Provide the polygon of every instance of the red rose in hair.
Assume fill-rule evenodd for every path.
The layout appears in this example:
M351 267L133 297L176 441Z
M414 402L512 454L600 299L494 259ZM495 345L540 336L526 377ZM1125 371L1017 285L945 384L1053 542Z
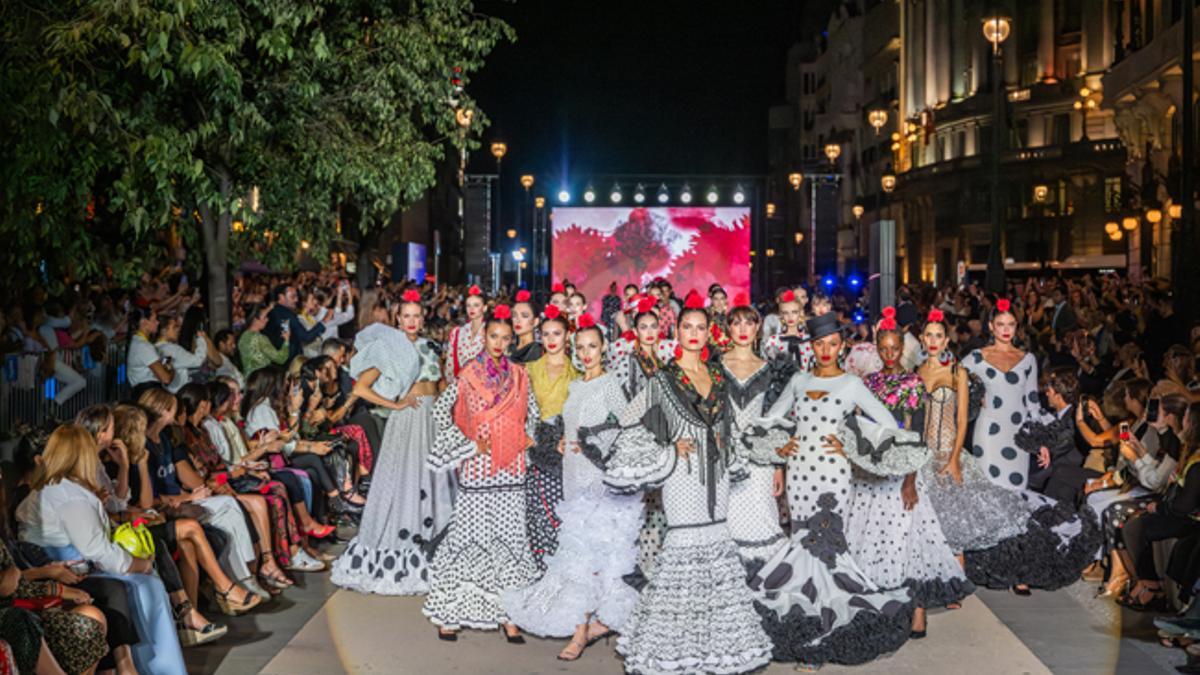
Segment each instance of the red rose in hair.
M421 297L419 291L412 289L405 291L402 295L402 301L410 303L415 303L419 304L421 301Z
M732 307L750 306L750 300L748 294L744 292L736 294L733 300Z
M595 321L589 314L582 314L577 320L577 328L582 330L583 329L591 328L595 326Z
M996 301L995 306L997 311L1002 313L1009 312L1011 307L1010 301L1006 298L1001 298Z
M561 313L559 309L556 305L549 305L545 307L543 314L546 319L555 319L559 317Z
M890 306L882 309L881 312L883 318L880 321L878 325L878 330L883 331L893 331L897 329L897 324L895 320L896 311L894 307Z
M782 303L788 303L796 301L796 296L793 290L790 289L785 291L780 295L779 301L782 305Z
M565 293L565 287L563 283L559 282L554 282L551 287L551 293Z
M928 317L928 322L932 323L944 321L944 313L940 309L934 308L930 310Z
M530 292L526 290L521 290L516 293L515 298L516 303L522 303L529 302L531 298Z
M693 288L688 294L685 299L684 306L687 309L705 309L705 302L702 296L700 296Z
M471 285L468 290L468 296L482 296L482 292L480 288L476 285Z
M638 314L652 311L656 307L657 301L652 297L645 297L637 302L637 310Z
M509 306L501 304L496 306L493 312L493 318L503 320L511 319L511 310Z

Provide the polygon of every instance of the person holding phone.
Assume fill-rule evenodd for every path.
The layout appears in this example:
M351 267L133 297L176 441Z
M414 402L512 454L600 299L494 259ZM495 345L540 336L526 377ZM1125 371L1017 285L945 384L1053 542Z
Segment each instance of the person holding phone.
M270 321L271 303L260 303L252 308L247 314L249 324L237 341L237 348L242 362L242 372L247 381L255 371L272 364L280 366L288 362L289 354L286 344L277 347L264 332ZM281 329L284 335L291 335L286 326Z

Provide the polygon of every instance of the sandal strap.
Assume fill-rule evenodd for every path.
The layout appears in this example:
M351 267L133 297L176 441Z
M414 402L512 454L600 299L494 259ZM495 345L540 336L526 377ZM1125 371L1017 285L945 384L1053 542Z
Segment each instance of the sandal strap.
M173 610L174 618L178 621L180 621L190 613L194 608L190 600L184 600L174 606Z

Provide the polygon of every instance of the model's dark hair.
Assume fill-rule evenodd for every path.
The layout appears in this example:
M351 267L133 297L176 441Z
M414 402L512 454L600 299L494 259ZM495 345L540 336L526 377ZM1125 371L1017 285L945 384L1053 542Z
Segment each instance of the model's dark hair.
M1058 366L1050 369L1046 377L1046 384L1061 396L1068 405L1073 405L1078 402L1079 390L1079 382L1074 368L1069 366Z
M738 319L749 321L755 324L761 323L761 317L755 308L749 305L742 305L732 308L728 313L728 322L731 324Z
M545 327L547 324L556 323L560 325L565 333L570 332L570 325L568 320L564 315L560 314L552 318L544 318L541 322L541 327Z
M707 309L702 307L684 307L680 312L677 318L676 326L677 330L682 324L683 319L688 315L694 313L698 313L704 317L706 326L710 322Z
M283 400L286 377L286 372L278 365L269 365L255 371L247 378L246 389L241 406L241 415L244 419L254 407L264 400L268 400L278 414L286 407Z
M202 403L207 402L212 402L206 385L197 383L189 383L181 388L176 395L176 399L184 412L187 419L196 413Z

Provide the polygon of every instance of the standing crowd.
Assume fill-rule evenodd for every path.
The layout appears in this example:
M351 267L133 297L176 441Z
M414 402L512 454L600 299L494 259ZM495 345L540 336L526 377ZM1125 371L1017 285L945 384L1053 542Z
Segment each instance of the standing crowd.
M554 284L543 305L522 289L487 298L479 288L389 283L361 293L335 274L239 277L233 291L233 328L209 334L200 297L180 274L144 278L134 292L100 289L13 304L5 315L4 350L46 355L38 366L61 379L59 411L75 392L53 355L66 344L124 343L128 393L110 405L91 406L51 430L27 433L1 471L5 543L0 549L0 631L8 661L29 672L185 673L180 648L220 639L227 629L209 616L249 613L291 587L294 574L331 571L333 583L361 592L425 596L424 609L440 640L454 642L462 629L500 629L508 643L523 643L522 632L568 640L557 658L572 661L613 635L628 672L747 672L777 659L807 668L870 662L928 634L927 609L955 608L980 585L1026 595L1086 580L1127 608L1158 613L1163 644L1185 648L1200 636L1200 387L1195 374L1200 332L1174 315L1168 287L1106 276L1028 279L995 296L974 287L904 286L876 322L864 321L857 296L786 287L760 308L715 286L679 298L665 278L611 290L594 306L568 283Z

